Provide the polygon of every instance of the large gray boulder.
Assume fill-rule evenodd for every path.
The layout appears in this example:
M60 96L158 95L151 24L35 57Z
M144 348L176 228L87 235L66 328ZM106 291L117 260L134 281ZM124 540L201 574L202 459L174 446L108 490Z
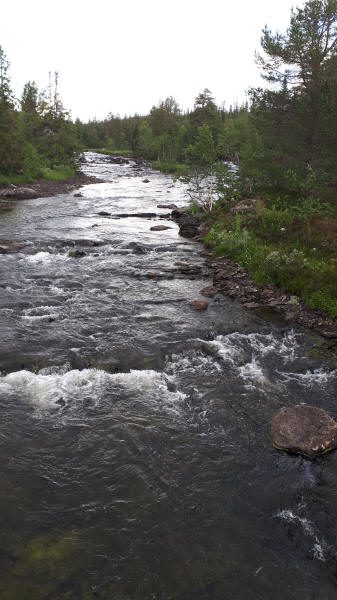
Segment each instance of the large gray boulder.
M0 197L5 198L22 199L20 200L29 199L35 199L39 197L39 195L37 191L31 188L25 187L17 187L13 185L5 189L0 190Z
M286 408L279 412L274 418L271 424L271 437L274 447L280 450L284 450L302 454L308 457L312 458L337 448L337 422L329 416L327 412L320 408L303 405L299 405L294 407Z

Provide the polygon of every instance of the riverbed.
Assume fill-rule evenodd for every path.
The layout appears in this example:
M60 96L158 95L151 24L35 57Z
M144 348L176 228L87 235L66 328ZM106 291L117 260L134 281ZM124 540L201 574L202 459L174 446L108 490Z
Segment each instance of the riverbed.
M0 493L0 600L214 600L321 600L336 599L337 515L337 452L313 461L274 450L269 439L270 420L280 408L305 403L320 406L337 418L337 385L336 352L320 335L258 312L253 313L226 296L214 296L205 312L194 312L189 305L212 280L202 244L181 237L164 204L187 205L187 184L133 162L117 165L102 155L87 152L83 172L106 182L86 185L79 192L18 202L13 209L0 214L0 238L21 243L19 251L0 256L0 407L1 480ZM151 232L154 225L166 225L169 229Z

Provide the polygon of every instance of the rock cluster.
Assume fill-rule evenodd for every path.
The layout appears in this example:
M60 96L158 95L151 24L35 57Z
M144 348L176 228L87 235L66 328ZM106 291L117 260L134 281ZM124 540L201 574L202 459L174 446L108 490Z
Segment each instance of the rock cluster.
M317 330L324 336L328 338L337 338L337 320L317 310L310 309L299 299L289 294L285 293L274 285L270 284L256 286L245 270L225 258L221 257L210 261L210 265L213 270L213 284L218 290L232 298L237 298L247 309L266 308L271 308L276 310L281 313L285 320L298 323L309 328Z
M314 329L326 338L337 339L337 319L330 316L320 311L308 308L305 303L298 298L282 291L276 286L271 284L263 285L256 285L245 270L224 257L220 257L207 262L213 270L213 286L215 290L238 300L248 309L271 308L280 313L287 321L296 322L306 327ZM172 219L178 223L181 236L202 240L207 233L207 226L196 217L187 212L187 209L177 209L172 212Z
M54 181L42 180L30 183L28 187L23 185L19 186L11 185L7 187L0 187L0 201L5 199L12 200L19 200L34 199L42 197L49 197L57 194L68 193L80 187L80 186L92 183L101 183L104 181L93 176L88 176L81 172L79 172L65 180Z
M179 226L179 232L181 236L188 238L194 238L198 232L198 228L200 224L200 219L183 209L176 209L172 211L172 218Z

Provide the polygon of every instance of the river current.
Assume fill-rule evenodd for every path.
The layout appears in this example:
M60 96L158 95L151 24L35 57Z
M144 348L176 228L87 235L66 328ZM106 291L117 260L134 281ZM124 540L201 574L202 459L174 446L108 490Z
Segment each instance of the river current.
M13 209L0 214L0 239L21 242L21 251L0 256L0 409L1 474L0 479L0 600L299 600L336 600L337 588L337 451L314 461L274 450L269 439L270 420L281 407L304 403L320 406L337 418L337 384L336 353L331 344L310 331L289 325L275 316L250 312L228 297L214 297L205 313L194 312L189 306L212 281L201 244L179 237L178 228L157 204L187 205L187 184L132 163L118 166L102 155L87 153L83 171L106 182L84 186L81 192L18 202ZM181 264L195 265L194 274L182 273ZM164 231L149 230L160 223L172 228ZM157 216L127 216L139 213L152 213ZM68 255L77 250L85 254L79 257Z

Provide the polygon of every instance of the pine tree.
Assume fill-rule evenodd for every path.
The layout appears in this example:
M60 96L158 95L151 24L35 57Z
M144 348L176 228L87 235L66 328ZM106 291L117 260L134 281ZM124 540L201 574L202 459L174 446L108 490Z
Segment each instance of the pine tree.
M9 63L1 46L0 47L0 175L6 175L20 171L23 158L22 153L22 148L18 137L17 120L17 115L15 111L15 100L10 85L10 80L8 75Z

